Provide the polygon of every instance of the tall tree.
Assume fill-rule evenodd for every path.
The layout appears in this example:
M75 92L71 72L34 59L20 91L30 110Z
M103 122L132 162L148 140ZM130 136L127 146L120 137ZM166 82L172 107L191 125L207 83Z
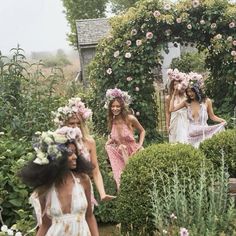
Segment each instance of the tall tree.
M136 2L141 1L143 0L110 0L112 7L111 7L113 12L117 13L127 9L135 5Z
M71 32L66 36L68 36L68 40L73 47L77 48L77 35L76 24L76 20L83 19L98 18L105 17L106 5L108 1L109 0L62 0L64 8L65 8L64 12L66 15L66 17L71 29Z

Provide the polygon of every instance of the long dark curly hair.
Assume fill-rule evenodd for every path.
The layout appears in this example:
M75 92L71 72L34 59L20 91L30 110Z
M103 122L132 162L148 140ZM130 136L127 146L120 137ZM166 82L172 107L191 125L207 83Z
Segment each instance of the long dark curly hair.
M201 103L205 102L206 98L207 98L205 94L199 86L195 85L192 86L187 88L186 90L187 102L190 103L191 103L192 99L188 96L187 90L190 89L194 92L196 96L196 100L200 103Z
M117 101L120 104L121 108L121 116L124 121L126 121L128 115L131 114L132 114L132 112L129 108L125 106L124 102L121 97L117 97L115 98L109 102L108 109L108 114L107 118L108 124L108 130L111 131L112 127L113 118L113 114L111 109L113 102Z
M68 166L68 157L69 155L66 148L62 150L62 157L58 158L57 160L53 160L49 157L49 163L44 165L40 165L33 162L34 160L29 161L19 172L18 175L25 184L30 187L34 188L44 187L48 190L54 183L58 184L62 183L63 177L70 171L72 171L79 174L84 173L90 175L93 169L91 162L86 161L84 157L79 155L78 152L77 146L75 141L69 141L64 145L67 146L70 144L75 144L76 150L77 160L76 158L77 165L76 169L70 170Z

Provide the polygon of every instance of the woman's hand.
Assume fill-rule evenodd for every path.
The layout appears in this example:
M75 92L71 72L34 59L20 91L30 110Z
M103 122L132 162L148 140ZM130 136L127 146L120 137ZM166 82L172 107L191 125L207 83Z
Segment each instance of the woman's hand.
M105 201L103 202L107 201L110 201L118 197L115 196L106 194L105 195L101 197L101 201Z

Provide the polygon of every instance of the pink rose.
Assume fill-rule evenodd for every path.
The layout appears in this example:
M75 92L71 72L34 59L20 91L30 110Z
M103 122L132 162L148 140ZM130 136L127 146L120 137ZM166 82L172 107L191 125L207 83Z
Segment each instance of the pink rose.
M232 44L235 46L236 46L236 40L233 40Z
M153 15L155 16L153 17L158 17L162 14L157 10L155 11L154 11Z
M236 55L236 51L234 49L232 52L231 50L231 54L234 58Z
M146 35L147 40L148 39L152 39L153 37L153 33L151 32L147 32Z

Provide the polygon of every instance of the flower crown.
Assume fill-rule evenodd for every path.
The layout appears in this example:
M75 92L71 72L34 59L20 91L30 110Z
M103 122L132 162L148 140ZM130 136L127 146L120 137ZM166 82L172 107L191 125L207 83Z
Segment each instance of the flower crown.
M44 165L49 164L50 161L54 161L57 160L62 157L62 153L65 152L69 152L69 151L65 145L67 141L71 140L75 140L78 136L82 137L82 135L80 129L78 128L63 127L63 128L58 130L54 132L50 131L44 132L36 132L37 137L35 139L36 143L33 145L36 153L36 157L33 162L39 165Z
M87 120L88 119L92 116L92 112L90 108L85 107L85 105L78 96L77 98L73 98L69 99L68 104L68 105L63 107L59 107L56 112L52 112L52 113L54 117L54 122L55 124L60 126L64 125L65 121L66 120L71 117L74 115L72 114L79 114L83 120Z
M109 105L109 104L113 99L117 98L121 98L123 101L125 105L125 106L129 106L131 102L131 98L129 94L128 96L128 92L123 91L117 88L113 88L115 89L108 89L106 92L106 97L105 106L103 106L107 109Z

